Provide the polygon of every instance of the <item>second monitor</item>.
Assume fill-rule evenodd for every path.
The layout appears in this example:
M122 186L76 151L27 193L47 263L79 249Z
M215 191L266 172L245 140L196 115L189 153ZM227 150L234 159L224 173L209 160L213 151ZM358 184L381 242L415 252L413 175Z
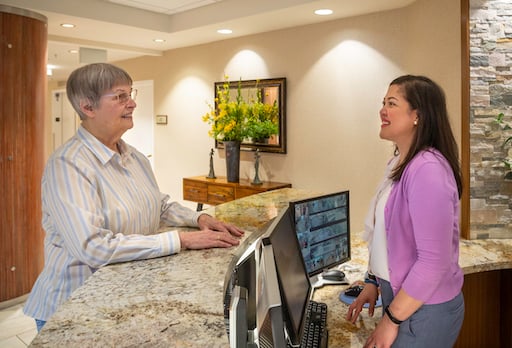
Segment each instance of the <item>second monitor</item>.
M295 201L290 203L293 212L295 228L308 274L312 280L313 286L319 280L324 283L346 283L345 279L340 279L332 281L322 278L323 273L345 262L349 261L351 257L350 246L350 233L349 190L333 193Z

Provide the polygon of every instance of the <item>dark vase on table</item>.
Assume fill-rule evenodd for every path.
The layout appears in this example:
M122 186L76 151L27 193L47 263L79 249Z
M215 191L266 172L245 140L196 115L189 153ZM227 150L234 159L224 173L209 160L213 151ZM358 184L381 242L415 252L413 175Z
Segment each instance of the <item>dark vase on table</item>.
M225 149L226 164L227 182L239 182L240 157L240 141L223 141Z

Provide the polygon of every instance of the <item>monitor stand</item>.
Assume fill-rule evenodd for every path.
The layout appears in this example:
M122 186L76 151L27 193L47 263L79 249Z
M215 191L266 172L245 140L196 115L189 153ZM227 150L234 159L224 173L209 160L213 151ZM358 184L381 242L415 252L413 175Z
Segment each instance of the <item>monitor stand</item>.
M350 283L347 278L346 276L342 279L338 280L334 280L328 279L323 278L322 273L310 277L310 282L313 289L320 288L324 286L325 285L349 285Z

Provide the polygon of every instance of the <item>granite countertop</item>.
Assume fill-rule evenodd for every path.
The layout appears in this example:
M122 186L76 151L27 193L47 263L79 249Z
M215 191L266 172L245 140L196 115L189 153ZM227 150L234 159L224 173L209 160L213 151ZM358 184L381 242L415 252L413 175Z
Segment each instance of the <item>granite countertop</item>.
M230 347L224 323L223 304L223 286L227 267L237 248L226 249L187 250L175 255L155 259L117 264L101 268L63 304L32 342L31 347L164 347ZM317 192L293 189L282 189L251 196L210 208L206 212L222 220L234 223L246 230L246 238L265 229L267 222L277 215L279 211L287 206L290 200L312 196ZM344 316L348 307L337 299L340 293L348 285L327 285L315 291L314 300L328 303L329 347L361 347L377 322L380 311L376 311L376 318L369 318L367 312L363 311L356 325L346 322ZM462 240L460 262L466 274L499 269L512 268L512 240ZM367 250L358 233L352 232L352 258L348 265L354 269L344 269L350 282L362 279L367 263Z

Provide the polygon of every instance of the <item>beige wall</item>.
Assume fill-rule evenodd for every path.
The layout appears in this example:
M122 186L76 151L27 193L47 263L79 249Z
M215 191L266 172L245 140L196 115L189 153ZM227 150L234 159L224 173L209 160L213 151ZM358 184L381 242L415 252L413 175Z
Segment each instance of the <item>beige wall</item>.
M287 77L287 154L261 154L260 178L292 183L293 187L329 192L341 189L349 189L351 193L351 222L354 233L361 230L368 203L380 178L384 166L392 151L392 145L378 138L380 123L378 111L389 82L402 73L424 74L430 76L445 88L456 135L460 140L460 6L458 0L419 0L408 7L397 10L223 41L215 43L169 51L162 57L146 57L118 63L122 67L126 68L135 80L154 80L155 94L155 114L167 114L169 122L167 126L155 126L155 171L162 191L169 193L174 200L182 200L182 177L208 174L209 152L215 142L207 136L208 126L200 118L208 109L206 102L213 100L213 82L222 80L225 73L233 80L279 77ZM252 179L254 173L252 152L242 154L241 176ZM216 174L222 176L225 172L224 151L215 151L214 162Z
M430 1L422 0L416 2L410 9L410 16L409 20L411 24L408 39L411 48L407 55L407 68L417 74L426 74L440 84L446 92L449 114L451 118L452 127L459 145L461 144L461 65L461 31L460 0L438 0Z

